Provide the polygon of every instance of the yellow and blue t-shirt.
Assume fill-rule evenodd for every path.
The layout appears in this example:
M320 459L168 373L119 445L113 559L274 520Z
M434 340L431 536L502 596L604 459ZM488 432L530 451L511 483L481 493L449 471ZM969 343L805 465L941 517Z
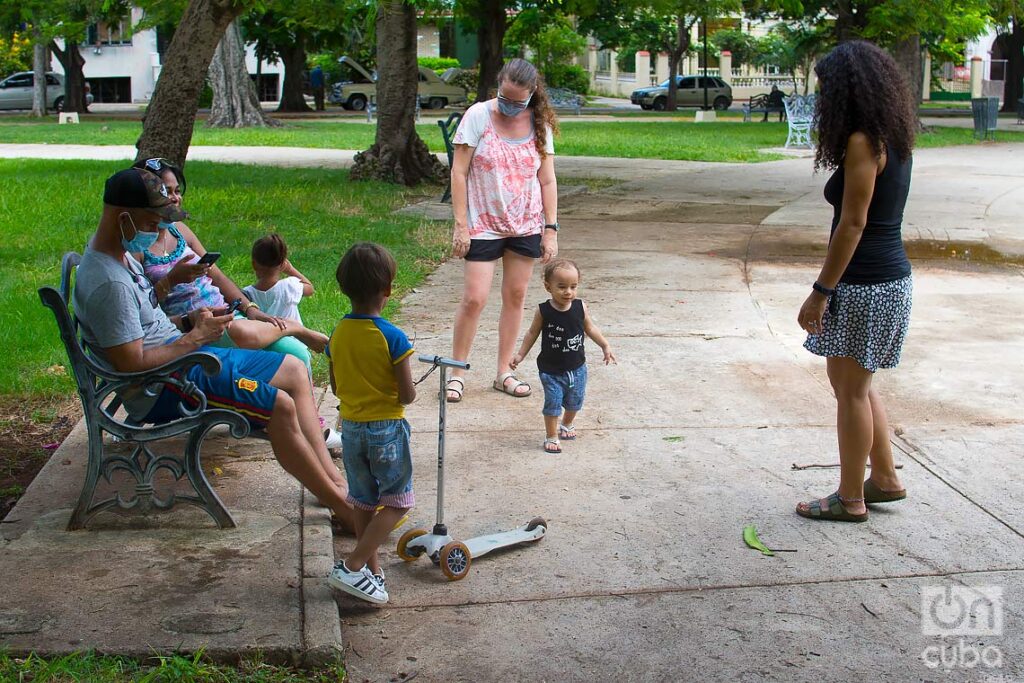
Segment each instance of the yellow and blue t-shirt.
M328 354L331 359L336 392L339 399L342 419L362 422L404 418L404 406L398 401L398 386L393 368L413 354L413 347L404 332L383 317L354 314L348 314L340 321L332 334L328 347Z

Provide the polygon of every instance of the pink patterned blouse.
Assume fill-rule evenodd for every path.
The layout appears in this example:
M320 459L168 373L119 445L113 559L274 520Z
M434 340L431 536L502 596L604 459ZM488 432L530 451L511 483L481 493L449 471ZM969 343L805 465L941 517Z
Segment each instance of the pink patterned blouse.
M544 225L543 207L538 173L541 166L541 158L536 146L533 132L525 138L512 140L501 137L493 125L490 109L490 101L475 104L468 109L461 122L453 140L453 144L466 144L474 149L468 176L468 226L471 239L497 239L515 236L527 236L541 233ZM548 128L546 152L553 155L552 134Z

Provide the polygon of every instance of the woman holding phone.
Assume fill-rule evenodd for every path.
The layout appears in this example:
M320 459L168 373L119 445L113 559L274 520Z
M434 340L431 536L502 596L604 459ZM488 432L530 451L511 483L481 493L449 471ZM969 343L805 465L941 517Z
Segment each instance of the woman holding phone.
M257 304L249 300L235 283L214 264L220 253L207 251L193 231L182 222L173 223L161 222L153 243L143 252L132 255L142 264L147 278L152 282L162 309L171 317L179 316L183 330L189 327L189 314L203 308L215 311L226 311L229 302L239 301L234 320L228 327L223 338L215 346L268 350L295 356L310 369L310 350L322 353L329 338L324 334L307 328L299 322L266 315ZM138 161L134 167L152 171L162 179L172 200L180 209L185 185L183 171L163 158Z

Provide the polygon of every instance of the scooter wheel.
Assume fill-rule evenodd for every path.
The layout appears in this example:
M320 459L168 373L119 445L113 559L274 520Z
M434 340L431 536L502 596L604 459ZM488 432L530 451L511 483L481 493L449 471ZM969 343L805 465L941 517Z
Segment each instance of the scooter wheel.
M404 533L400 538L397 545L397 553L400 558L406 562L410 562L415 560L426 551L422 548L408 549L408 544L415 539L428 533L425 529L413 529Z
M471 563L471 557L470 552L467 546L461 542L453 541L443 547L440 556L440 564L442 571L449 580L454 581L462 579L468 574Z
M535 530L538 526L543 526L546 530L548 526L546 522L543 518L538 516L530 520L527 525L526 530L527 532Z

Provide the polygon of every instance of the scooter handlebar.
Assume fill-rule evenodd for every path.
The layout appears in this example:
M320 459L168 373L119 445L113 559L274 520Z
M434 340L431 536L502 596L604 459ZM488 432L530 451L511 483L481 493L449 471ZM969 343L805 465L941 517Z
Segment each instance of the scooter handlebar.
M453 359L434 355L418 354L418 360L424 363L447 367L467 370L471 368L469 362L460 361Z

